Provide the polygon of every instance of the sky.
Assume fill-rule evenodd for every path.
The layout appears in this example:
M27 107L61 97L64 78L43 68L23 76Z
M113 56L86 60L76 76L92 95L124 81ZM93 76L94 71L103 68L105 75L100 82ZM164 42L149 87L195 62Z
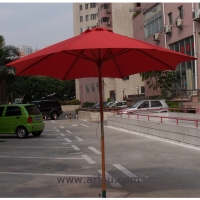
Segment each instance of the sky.
M66 39L73 37L73 6L71 2L55 3L10 3L0 2L0 34L4 37L6 45L22 46L21 45L31 46L34 51L59 42Z

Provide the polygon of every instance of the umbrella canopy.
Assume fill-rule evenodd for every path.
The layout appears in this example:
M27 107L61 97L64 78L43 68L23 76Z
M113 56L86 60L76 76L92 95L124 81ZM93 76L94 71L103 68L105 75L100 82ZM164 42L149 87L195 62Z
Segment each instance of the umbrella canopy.
M142 72L156 70L174 70L178 64L185 61L194 60L195 58L186 55L153 45L134 39L130 38L114 33L110 30L109 30L100 27L89 30L89 29L80 35L48 47L10 63L8 65L16 68L16 75L40 75L49 76L63 80L90 77L98 77L99 85L100 110L101 130L101 141L102 163L102 196L106 197L105 166L105 156L104 137L103 116L102 89L102 77L119 78L123 78L130 75Z
M17 70L16 75L42 75L49 76L63 80L68 79L91 77L98 77L99 73L97 69L97 63L102 65L101 73L102 77L121 78L134 74L147 71L158 70L174 70L179 63L193 59L192 57L147 43L114 33L110 30L98 27L100 28L89 29L80 35L48 47L13 62L7 65L15 66Z

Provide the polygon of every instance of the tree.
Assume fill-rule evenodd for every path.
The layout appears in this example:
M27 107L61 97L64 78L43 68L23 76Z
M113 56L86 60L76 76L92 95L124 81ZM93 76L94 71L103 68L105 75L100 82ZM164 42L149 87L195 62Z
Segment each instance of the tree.
M170 91L173 85L177 80L175 71L152 71L150 72L146 72L140 73L141 78L142 76L142 81L147 81L148 86L154 90L158 91L157 92L157 95L161 97L166 98L167 96L167 92L171 92Z
M71 100L75 95L75 81L73 80L65 81L61 81L61 80L49 77L41 76L21 76L17 77L14 83L14 89L18 95L19 96L24 97L24 103L29 102L33 100L46 99L67 100Z
M15 69L12 67L8 67L5 65L19 58L20 55L18 49L15 47L10 45L8 46L5 45L5 41L3 36L0 35L0 91L1 97L0 101L4 104L6 103L6 100L9 95L9 93L11 90L12 84L14 80Z

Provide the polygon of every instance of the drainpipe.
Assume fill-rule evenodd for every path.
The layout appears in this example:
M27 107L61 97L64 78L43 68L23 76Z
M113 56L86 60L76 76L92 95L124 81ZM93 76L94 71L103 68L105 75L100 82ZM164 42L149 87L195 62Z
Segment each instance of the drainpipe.
M194 57L196 57L197 56L196 51L196 28L194 20L193 23L193 32L194 46ZM197 60L194 60L195 68L195 89L197 89ZM192 3L192 13L194 10L194 3Z
M165 6L163 2L162 6L163 5L163 21L165 26L166 21L165 20L165 7L164 6ZM165 35L164 39L165 37L164 46L166 48L167 48L166 45L166 34L163 35Z

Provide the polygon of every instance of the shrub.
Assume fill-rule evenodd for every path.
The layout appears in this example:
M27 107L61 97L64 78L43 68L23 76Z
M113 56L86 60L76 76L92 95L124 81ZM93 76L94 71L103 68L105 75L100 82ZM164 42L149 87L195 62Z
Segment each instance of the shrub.
M73 105L80 105L82 103L77 99L72 99L71 101L70 99L70 104Z
M85 102L82 104L82 108L90 107L91 106L95 105L95 102Z

